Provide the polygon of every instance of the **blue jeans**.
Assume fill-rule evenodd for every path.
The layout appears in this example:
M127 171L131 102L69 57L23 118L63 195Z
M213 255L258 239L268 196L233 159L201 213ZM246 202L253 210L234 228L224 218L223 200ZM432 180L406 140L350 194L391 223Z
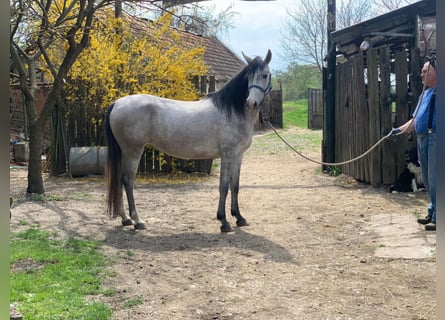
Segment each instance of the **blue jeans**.
M431 221L436 224L436 133L429 134L417 134L417 145L419 161L421 166L422 175L423 181L429 196L430 200L430 204L428 208L428 212L432 217Z

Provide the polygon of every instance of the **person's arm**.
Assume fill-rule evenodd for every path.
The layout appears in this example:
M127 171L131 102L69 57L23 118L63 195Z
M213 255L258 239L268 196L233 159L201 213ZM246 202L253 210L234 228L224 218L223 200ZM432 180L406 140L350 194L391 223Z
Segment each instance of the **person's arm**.
M409 120L404 124L399 127L401 131L401 133L409 133L413 131L414 127L414 120L413 118Z
M413 131L414 127L414 119L412 118L402 125L396 128L393 128L390 133L392 135L396 135L404 133L409 133Z

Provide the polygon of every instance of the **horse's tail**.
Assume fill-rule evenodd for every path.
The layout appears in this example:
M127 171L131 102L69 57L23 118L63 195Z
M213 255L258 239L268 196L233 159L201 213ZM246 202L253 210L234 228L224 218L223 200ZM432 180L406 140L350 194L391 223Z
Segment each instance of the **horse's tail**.
M122 197L123 193L122 184L121 155L121 149L114 136L110 124L110 115L114 107L114 103L108 107L105 118L105 131L108 148L106 169L107 191L107 213L113 218L117 217L122 207Z

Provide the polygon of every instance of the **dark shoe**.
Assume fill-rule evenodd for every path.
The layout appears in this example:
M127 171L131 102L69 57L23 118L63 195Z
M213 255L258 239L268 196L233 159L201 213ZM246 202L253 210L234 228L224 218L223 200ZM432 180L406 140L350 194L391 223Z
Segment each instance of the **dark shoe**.
M435 222L431 222L425 225L425 230L430 231L436 231L436 224Z
M429 215L428 215L424 218L418 218L417 221L420 225L421 224L426 225L431 222L431 218L433 218Z

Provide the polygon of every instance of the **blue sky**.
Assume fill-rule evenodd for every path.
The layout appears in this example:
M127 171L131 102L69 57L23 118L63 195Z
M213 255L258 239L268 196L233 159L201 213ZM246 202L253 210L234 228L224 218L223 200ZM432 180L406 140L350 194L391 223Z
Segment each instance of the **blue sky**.
M259 2L232 0L214 0L202 2L206 5L215 6L217 10L219 9L223 10L232 4L234 5L232 11L237 12L234 18L233 24L235 28L229 30L228 36L221 39L234 53L242 57L241 50L250 57L259 56L264 57L269 48L272 52L272 60L270 65L272 70L285 70L287 62L280 58L281 49L280 42L281 36L280 31L282 27L282 19L286 17L286 8L297 5L298 1L292 0L258 1Z

